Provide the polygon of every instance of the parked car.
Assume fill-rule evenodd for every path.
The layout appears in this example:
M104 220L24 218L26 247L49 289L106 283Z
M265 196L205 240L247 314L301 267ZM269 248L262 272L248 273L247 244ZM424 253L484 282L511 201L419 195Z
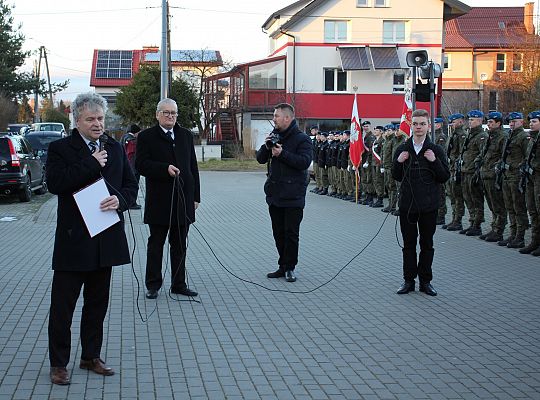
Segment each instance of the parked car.
M42 162L43 166L47 165L46 164L48 148L49 144L54 141L66 137L63 133L55 131L29 131L25 136L25 138L30 144L33 150L36 151Z
M43 194L47 192L47 188L45 180L45 176L42 162L27 140L23 136L13 135L5 135L0 137L0 193L5 194L17 194L21 202L29 202L34 191L38 194Z
M43 122L41 123L33 123L30 127L29 129L25 130L25 136L28 132L33 131L55 131L63 133L65 136L66 132L65 128L62 123L52 122Z
M29 125L27 124L8 124L7 130L9 134L16 135L21 134L21 129L25 128L29 128Z

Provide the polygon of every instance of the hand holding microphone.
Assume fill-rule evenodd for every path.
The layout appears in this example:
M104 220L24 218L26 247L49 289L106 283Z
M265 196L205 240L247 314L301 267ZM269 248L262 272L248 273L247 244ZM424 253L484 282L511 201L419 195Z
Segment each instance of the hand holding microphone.
M101 167L104 167L106 165L107 159L107 153L103 148L103 146L101 142L100 141L100 146L99 151L95 151L92 155L99 163Z

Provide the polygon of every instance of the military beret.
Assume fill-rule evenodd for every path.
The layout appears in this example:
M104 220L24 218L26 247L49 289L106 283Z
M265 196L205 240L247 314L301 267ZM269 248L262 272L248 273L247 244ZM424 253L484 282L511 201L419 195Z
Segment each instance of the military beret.
M384 129L387 130L393 130L394 128L394 124L388 124L386 125L385 125Z
M380 125L379 125L375 127L375 129L384 130L384 127Z
M371 125L371 122L369 121L363 121L361 125L363 126L367 125Z
M463 119L464 117L464 115L460 113L456 113L449 116L448 115L448 120L449 122L453 122L455 120L459 119Z
M502 113L495 111L490 111L487 117L488 120L491 119L497 122L501 122L503 119Z
M344 135L350 135L350 130L345 130L341 133Z
M434 119L434 122L437 123L443 123L444 121L444 119L440 117L438 117Z
M467 117L472 118L482 118L484 117L484 113L482 111L478 110L472 110L468 112Z
M394 130L398 130L400 127L400 123L395 123L394 126Z
M535 119L540 119L540 110L536 110L538 111L532 111L532 112L528 114L528 120Z
M523 113L519 112L510 112L507 117L507 121L509 121L517 119L522 119L524 118Z
M329 133L330 132L321 132L320 134L326 137L328 137Z
M315 126L311 126L310 129L310 130L317 129L318 130L319 129L318 126L314 125Z

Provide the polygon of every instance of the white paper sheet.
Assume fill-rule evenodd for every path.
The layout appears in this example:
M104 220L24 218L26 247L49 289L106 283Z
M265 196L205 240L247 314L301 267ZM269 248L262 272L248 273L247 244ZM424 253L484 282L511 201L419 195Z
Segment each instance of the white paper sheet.
M110 196L109 192L103 179L101 179L73 194L74 198L89 232L91 237L93 237L116 223L120 221L120 219L116 210L112 210L102 211L100 208L100 202L107 197Z

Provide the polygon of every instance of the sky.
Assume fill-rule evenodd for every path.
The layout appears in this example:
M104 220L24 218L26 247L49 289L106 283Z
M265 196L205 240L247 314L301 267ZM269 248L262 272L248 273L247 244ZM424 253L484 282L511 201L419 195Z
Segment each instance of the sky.
M21 24L20 30L26 38L23 49L33 51L23 69L28 70L32 68L38 47L45 45L52 82L58 82L70 79L70 85L65 91L56 95L56 99L71 100L78 94L92 89L89 85L93 49L140 49L144 46L154 45L161 46L161 0L95 0L88 2L69 0L6 0L7 4L17 4L11 11L16 25ZM261 29L262 24L274 12L294 2L296 0L274 0L270 2L254 0L230 0L226 1L210 0L169 0L171 16L171 49L200 49L219 50L224 60L233 64L260 59L268 56L268 37ZM471 6L523 6L527 0L471 0L463 2Z

